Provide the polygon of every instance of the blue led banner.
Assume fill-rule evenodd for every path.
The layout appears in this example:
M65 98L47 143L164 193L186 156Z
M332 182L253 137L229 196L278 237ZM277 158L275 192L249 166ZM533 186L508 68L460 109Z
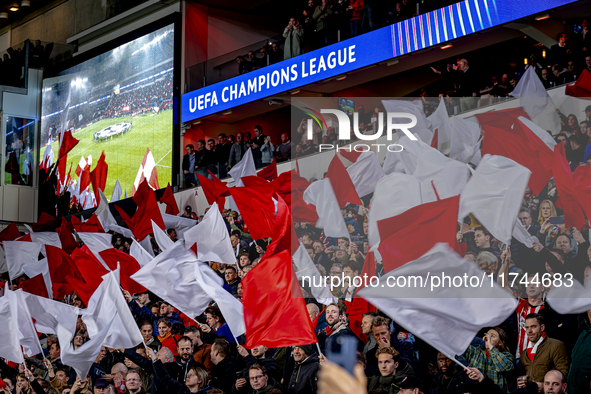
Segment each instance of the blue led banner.
M339 75L464 36L563 5L576 1L552 0L524 1L506 0L466 0L461 2L331 45L288 60L187 93L182 96L182 122L187 122L241 105Z

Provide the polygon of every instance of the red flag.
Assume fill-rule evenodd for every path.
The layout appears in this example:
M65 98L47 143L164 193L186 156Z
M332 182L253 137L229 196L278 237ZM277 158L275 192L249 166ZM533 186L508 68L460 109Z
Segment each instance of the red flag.
M315 223L318 219L318 215L315 206L311 204L306 203L303 198L303 193L298 191L293 191L292 195L291 208L291 213L294 221L299 222L306 222Z
M81 278L81 274L72 258L62 249L49 245L45 245L47 254L47 258L50 276L52 281L53 294L53 298L58 299L62 299L65 295L70 294L74 291L74 289L66 277L69 276L76 278Z
M96 289L89 285L83 281L70 275L66 275L66 280L68 281L69 285L76 293L84 305L88 305L89 300Z
M99 253L107 265L112 270L116 270L118 262L120 266L120 278L121 286L132 294L137 293L143 293L147 289L129 277L137 272L141 268L137 260L128 254L113 248L109 248Z
M37 222L33 223L32 226L33 231L37 231L35 232L41 231L46 227L50 226L55 222L56 218L50 215L45 212L41 212L41 213Z
M303 298L292 297L292 284L297 284L297 280L292 280L292 265L290 252L285 250L277 254L269 257L265 254L259 264L246 275L242 281L244 314L247 341L244 347L249 348L261 345L274 348L279 347L317 343L316 337Z
M359 339L366 343L368 339L367 335L362 333L361 326L361 322L364 313L375 312L376 308L364 299L355 295L355 296L348 311L350 323L349 326ZM361 278L367 278L368 284L370 279L376 276L375 261L373 252L369 252L366 257L362 271L360 275ZM356 293L365 287L365 283L362 282L360 287L356 289Z
M355 163L361 154L363 152L358 152L353 149L349 152L345 150L341 150L340 149L339 154L348 160L353 163Z
M109 273L85 244L82 248L76 250L72 253L72 257L77 262L82 277L86 283L91 294L93 293L102 281L102 276Z
M257 189L246 187L234 187L229 190L247 226L248 226L253 239L257 239L271 237L275 222L275 207L270 195L264 194Z
M42 274L39 274L34 277L27 280L23 281L19 284L18 288L22 289L27 292L41 297L49 298L46 285Z
M291 256L295 250L291 249L299 247L299 242L293 226L289 209L284 201L279 196L278 201L277 217L273 231L272 237L272 241L266 249L266 254L270 256L285 250L289 251Z
M67 130L63 133L62 138L60 142L59 155L59 159L60 159L67 155L79 142L79 140L78 140L72 136L71 130Z
M131 219L120 207L115 207L136 238L140 241L153 232L152 227L152 219L157 226L163 230L165 230L165 226L156 199L154 191L143 182L134 195L133 200L139 206Z
M575 170L573 174L573 180L576 190L576 195L577 199L581 206L587 218L591 220L591 165L579 165Z
M564 213L565 227L575 227L581 230L586 223L583 209L577 199L577 194L569 164L565 154L564 143L560 143L555 146L554 150L553 175L555 180L560 202Z
M77 232L91 232L96 233L100 232L103 233L105 232L97 216L93 213L90 218L86 221L78 224L74 224L74 227Z
M92 185L97 203L100 204L100 195L98 191L99 189L104 192L107 180L108 166L105 160L105 155L103 150L94 170L90 172L90 176Z
M518 134L493 127L485 126L484 131L484 138L482 144L482 155L488 154L504 156L511 159L529 169L532 173L529 180L529 186L535 195L539 194L551 179L552 173L544 168L541 164L542 160L539 153L530 149L531 144L526 135Z
M282 197L288 206L291 206L291 186L292 172L288 171L281 174L275 179L270 183L272 184L276 194Z
M569 84L566 86L565 93L567 95L584 99L591 98L591 73L587 69L583 69L582 73L574 84Z
M175 215L175 216L179 214L179 211L177 203L174 197L174 194L172 189L170 185L170 183L169 182L159 202L167 204L166 205L166 214Z
M430 146L435 149L438 149L438 129L435 129L434 133Z
M225 203L225 197L221 196L219 188L215 181L207 178L199 174L196 174L199 182L204 192L206 199L210 205L217 201L220 212L224 209Z
M459 203L459 196L423 204L410 209L397 216L377 221L381 240L379 250L383 260L383 265L385 273L397 268L410 261L417 259L427 252L437 243L444 242L453 245L456 240L456 232Z
M67 224L66 220L62 216L61 226L55 231L58 233L62 247L62 248L66 253L71 254L78 246L74 238L69 226Z
M259 177L265 179L269 181L272 181L278 177L277 167L275 158L269 165L268 165L258 172L257 175Z
M66 179L66 175L65 173L67 162L67 154L66 154L61 157L59 157L57 161L58 183L61 184L65 184L64 179ZM55 191L59 194L59 184L58 186L58 190Z
M91 184L90 170L90 166L86 165L85 167L80 174L79 178L80 188L80 192L81 192L85 191L87 187Z
M32 242L32 240L29 232L21 237L17 238L16 241L27 242Z
M0 232L0 241L12 241L20 237L21 237L21 235L16 224L12 221L9 225Z
M335 155L332 160L327 171L326 178L329 178L331 184L338 201L340 208L344 208L348 202L357 205L362 206L363 204L358 196L353 183L348 173L341 160Z
M519 107L502 110L497 110L475 115L484 130L484 126L499 128L509 132L513 125L519 123L518 118L522 116L531 120L529 116L522 107Z

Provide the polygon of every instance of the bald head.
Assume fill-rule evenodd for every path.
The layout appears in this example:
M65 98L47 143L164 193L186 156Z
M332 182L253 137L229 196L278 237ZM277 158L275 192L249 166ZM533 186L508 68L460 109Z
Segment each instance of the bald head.
M307 308L310 319L313 321L315 320L319 313L319 309L317 305L313 303L309 303L311 304L307 304Z
M564 375L560 371L556 370L552 370L547 372L544 378L544 385L543 389L545 394L564 394L567 386L566 381Z

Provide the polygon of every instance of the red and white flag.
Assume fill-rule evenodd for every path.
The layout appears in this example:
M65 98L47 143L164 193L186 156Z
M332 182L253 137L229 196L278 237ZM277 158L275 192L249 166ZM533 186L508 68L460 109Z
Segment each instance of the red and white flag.
M149 148L147 149L135 179L131 194L132 197L135 194L143 180L147 180L150 187L154 190L161 188L159 186L156 165L153 155Z

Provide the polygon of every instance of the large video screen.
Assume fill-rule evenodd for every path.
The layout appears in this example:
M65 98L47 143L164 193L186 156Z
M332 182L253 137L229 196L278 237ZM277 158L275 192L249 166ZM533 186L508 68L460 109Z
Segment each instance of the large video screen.
M43 80L41 134L41 150L42 156L50 144L55 163L58 157L60 133L69 130L79 142L68 154L64 174L58 174L56 165L54 172L57 176L60 195L68 191L73 203L81 205L85 210L93 206L92 186L86 187L87 182L81 171L94 169L104 151L108 172L104 193L107 199L111 199L117 180L121 186L122 194L131 196L144 177L153 188L165 187L172 177L173 88L174 44L174 23L113 49Z

